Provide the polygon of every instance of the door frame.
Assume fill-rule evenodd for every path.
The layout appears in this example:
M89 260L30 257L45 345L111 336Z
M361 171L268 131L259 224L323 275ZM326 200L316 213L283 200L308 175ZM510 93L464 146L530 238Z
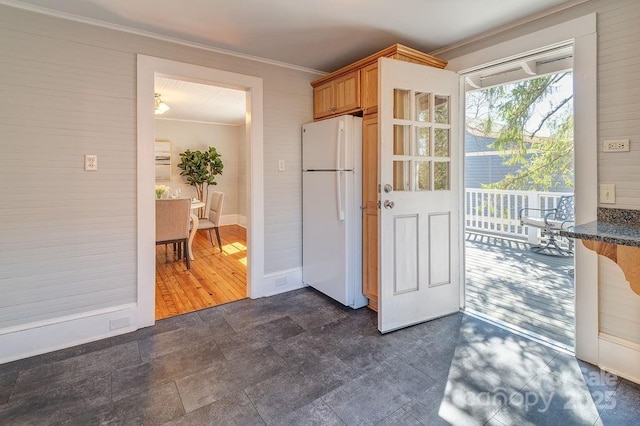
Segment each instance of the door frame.
M575 175L575 215L577 224L583 224L597 219L597 174L592 172L597 169L597 47L596 14L592 13L530 34L458 57L449 61L447 68L458 72L464 80L464 74L559 45L569 43L573 44L574 66L574 140L579 142L574 143ZM575 286L575 353L578 358L597 365L599 361L598 310L598 263L596 254L588 250L581 244L575 244L575 282L580 284ZM464 283L464 263L461 263L461 283ZM462 232L464 228L463 215L458 223ZM464 291L461 291L461 303L464 303ZM460 256L464 256L464 245ZM460 182L464 185L463 175Z
M247 293L250 298L257 298L265 294L264 281L264 197L263 170L263 82L261 78L170 60L143 55L137 55L137 282L138 326L143 327L153 325L155 321L155 211L153 187L155 182L153 144L155 137L155 128L153 108L155 77L159 76L211 85L226 87L246 91L246 123L245 140L247 144L248 181L247 194Z

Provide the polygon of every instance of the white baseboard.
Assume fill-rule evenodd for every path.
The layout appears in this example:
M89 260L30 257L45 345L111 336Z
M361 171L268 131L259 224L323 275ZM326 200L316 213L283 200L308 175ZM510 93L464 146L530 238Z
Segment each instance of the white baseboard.
M115 307L55 319L50 321L27 324L18 328L0 330L0 364L86 343L130 332L142 327L138 319L139 315L137 304L128 304ZM111 321L118 322L117 329L111 330Z
M609 372L634 382L640 384L640 345L612 336L600 332L599 343L599 367Z
M82 344L134 331L145 326L140 320L137 304L133 303L79 314L4 329L0 329L0 364ZM256 297L270 296L306 287L302 280L302 267L290 269L264 275L264 292ZM117 329L111 330L111 321L118 321Z
M307 286L302 281L302 267L266 274L263 281L264 294L259 295L258 297L272 296L278 294L302 288Z
M246 227L246 216L241 215L237 214L231 214L227 215L222 215L220 218L220 224L221 226L228 225L238 225L244 227Z

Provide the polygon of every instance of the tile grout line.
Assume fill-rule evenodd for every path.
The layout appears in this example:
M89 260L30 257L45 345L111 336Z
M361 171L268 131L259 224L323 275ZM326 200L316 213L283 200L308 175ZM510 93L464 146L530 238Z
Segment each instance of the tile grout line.
M257 409L253 401L247 393L246 390L248 388L244 388L242 392L244 393L247 399L251 405L252 407L261 419L264 424L266 425L267 423L263 417Z

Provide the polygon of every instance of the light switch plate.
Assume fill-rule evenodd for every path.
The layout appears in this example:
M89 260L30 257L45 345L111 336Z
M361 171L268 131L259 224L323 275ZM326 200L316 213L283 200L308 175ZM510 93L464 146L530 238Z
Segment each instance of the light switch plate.
M285 171L285 160L278 160L278 171L281 172Z
M615 204L615 184L600 184L600 203L605 204Z

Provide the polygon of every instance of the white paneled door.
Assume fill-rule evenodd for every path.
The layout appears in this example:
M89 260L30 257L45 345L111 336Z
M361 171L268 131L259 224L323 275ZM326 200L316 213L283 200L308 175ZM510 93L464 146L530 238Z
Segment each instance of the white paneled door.
M430 67L384 58L379 59L380 90L380 105L379 110L381 151L380 160L380 198L381 202L379 278L379 330L383 333L459 311L460 306L459 251L460 246L458 214L460 202L459 177L459 78L456 73Z

